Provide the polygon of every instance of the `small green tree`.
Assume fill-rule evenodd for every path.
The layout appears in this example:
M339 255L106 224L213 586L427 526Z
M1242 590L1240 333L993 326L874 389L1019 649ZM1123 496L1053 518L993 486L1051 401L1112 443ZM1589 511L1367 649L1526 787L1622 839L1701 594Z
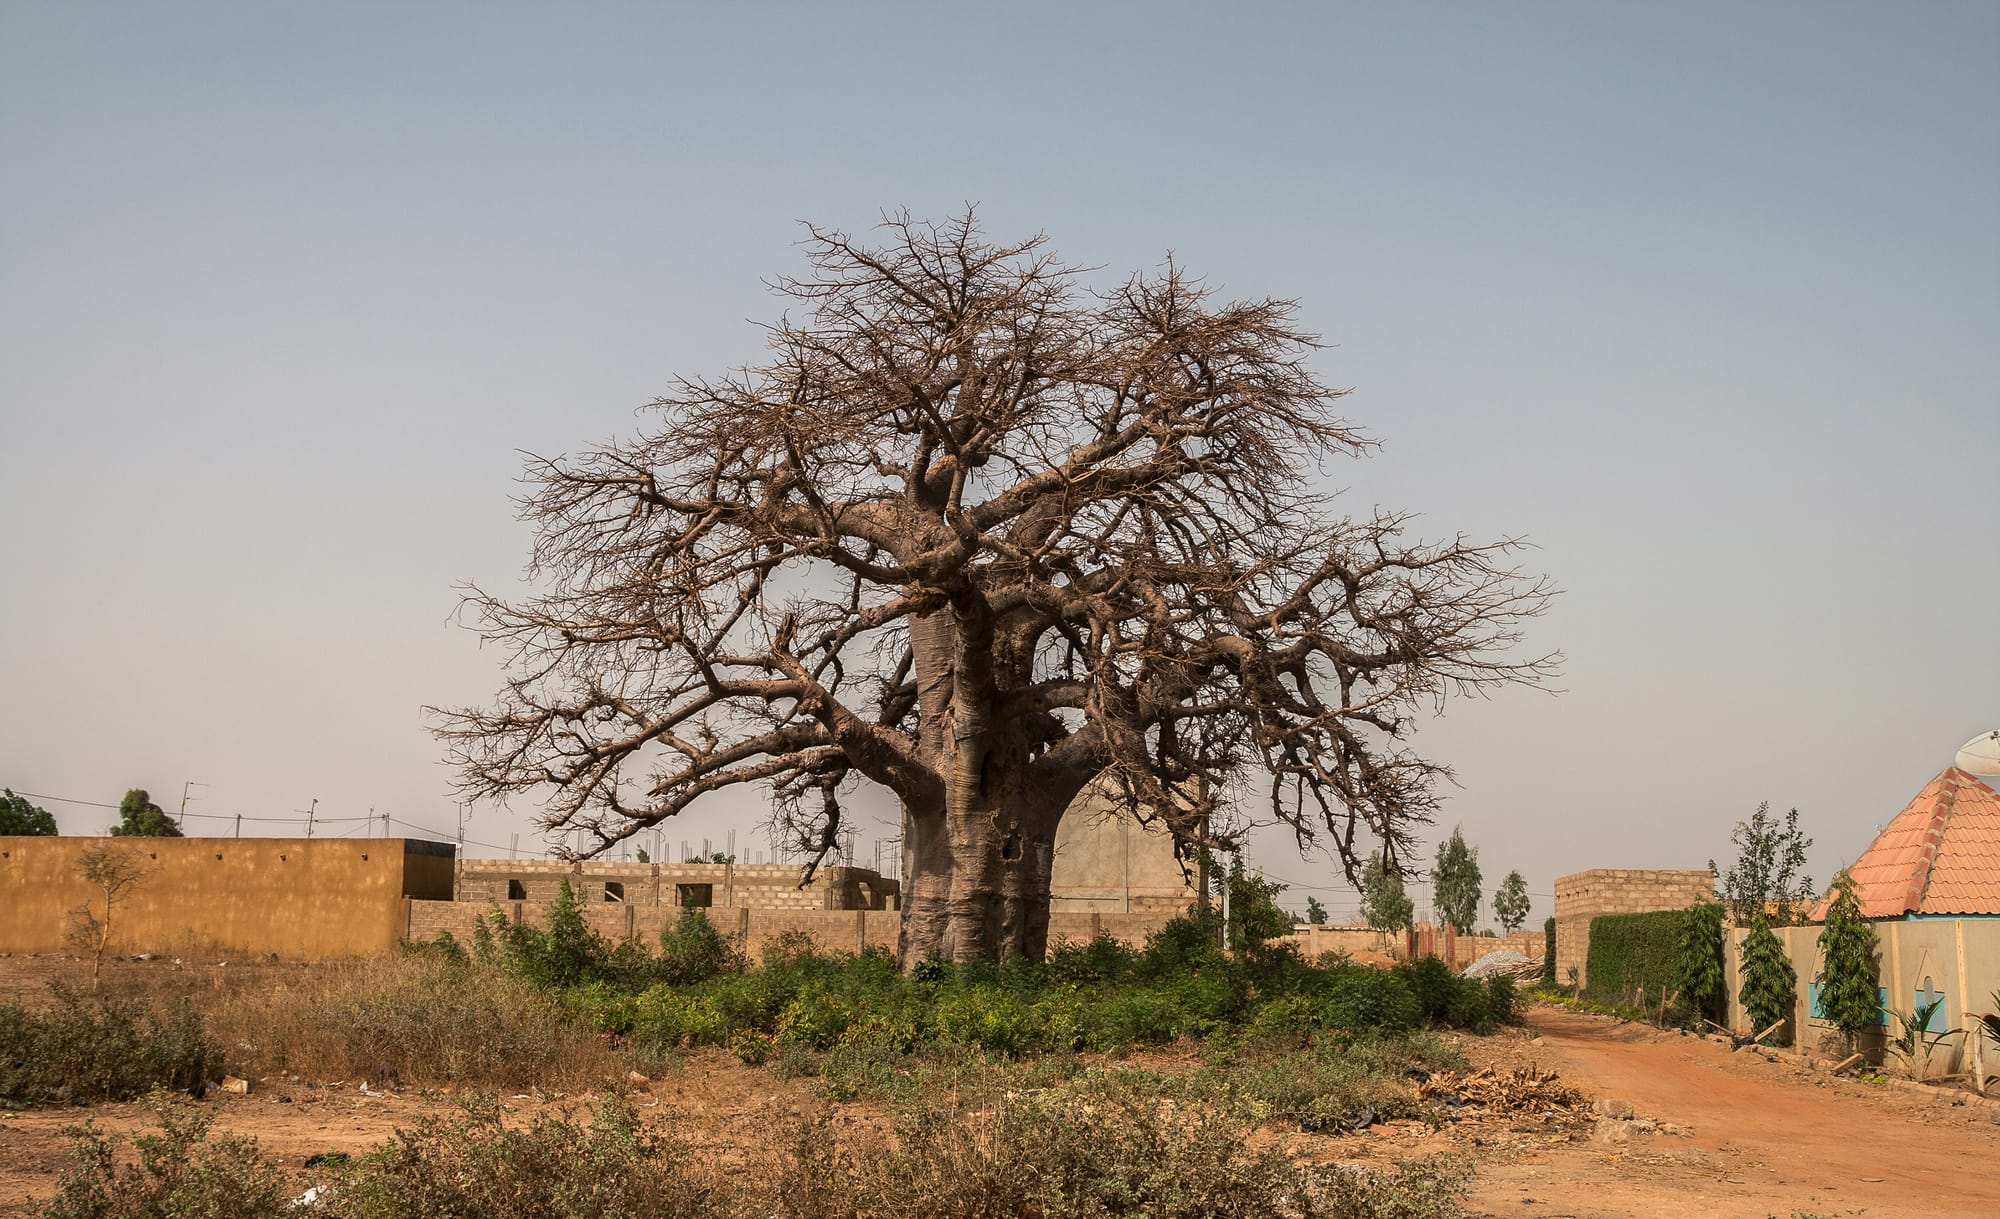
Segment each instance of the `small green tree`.
M1879 1023L1877 951L1872 927L1862 914L1857 885L1844 868L1833 880L1833 896L1817 943L1822 955L1819 996L1821 1015L1839 1029L1852 1052L1859 1033Z
M107 831L111 836L130 837L183 837L183 831L161 808L152 802L148 792L143 789L131 789L125 794L119 806L120 822Z
M663 928L660 937L661 955L656 968L661 981L677 985L696 983L740 967L740 961L734 946L709 920L703 908L684 905L680 910L676 922Z
M1378 850L1371 855L1361 877L1361 914L1368 926L1384 932L1403 930L1411 926L1414 919L1414 904L1407 894L1400 873L1388 864L1383 853Z
M1277 904L1276 898L1287 886L1246 870L1240 853L1232 856L1225 877L1229 901L1227 945L1231 950L1255 950L1268 940L1291 933L1295 924L1292 916Z
M1477 861L1478 851L1466 844L1459 828L1455 827L1449 838L1438 846L1432 879L1435 903L1440 917L1463 934L1474 930L1482 900L1482 875Z
M1308 896L1306 916L1308 923L1314 925L1325 925L1328 920L1328 913L1326 909L1316 896Z
M1785 952L1784 945L1773 932L1762 912L1753 915L1750 932L1742 946L1740 998L1753 1026L1751 1032L1759 1032L1792 1016L1796 1003L1796 972ZM1778 1044L1789 1043L1781 1029Z
M647 850L643 847L638 847L636 853L636 861L642 865L650 863L650 859Z
M1550 987L1556 985L1556 945L1555 920L1553 916L1545 918L1544 929L1544 954L1542 983Z
M4 795L0 795L0 835L13 836L55 836L58 832L54 817L44 809L34 805L26 798L15 794L11 789L4 789Z
M551 905L547 923L541 933L537 964L543 981L556 986L569 986L582 982L605 954L605 947L600 937L589 928L568 878L560 880L556 899Z
M1724 936L1724 909L1718 903L1699 901L1683 910L1678 933L1673 986L1698 1014L1714 1017L1721 1014L1721 1003L1725 996L1723 956Z
M1749 822L1739 822L1732 831L1731 840L1738 850L1738 858L1725 873L1711 859L1710 870L1717 873L1719 894L1729 908L1731 918L1737 926L1749 926L1753 916L1762 915L1780 927L1801 923L1815 893L1810 877L1803 872L1807 851L1814 843L1798 829L1798 809L1792 808L1781 825L1771 812L1767 801L1759 805Z
M1496 917L1506 933L1511 934L1524 924L1531 906L1524 879L1517 869L1509 872L1494 895L1493 904Z

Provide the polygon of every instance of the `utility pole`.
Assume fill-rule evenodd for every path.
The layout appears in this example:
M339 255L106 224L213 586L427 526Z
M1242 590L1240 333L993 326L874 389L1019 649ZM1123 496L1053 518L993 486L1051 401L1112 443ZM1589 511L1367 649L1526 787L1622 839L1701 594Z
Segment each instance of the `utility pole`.
M314 835L314 821L316 813L317 797L311 799L308 810L302 810L306 813L307 821L307 829L306 838L311 839Z
M180 801L176 822L177 826L185 832L184 822L186 805L191 800L190 790L192 786L209 786L205 783L191 780L184 781L183 794Z
M382 815L382 825L383 837L386 839L391 836L390 829L390 817L389 813L385 811ZM373 806L369 811L373 814Z
M235 814L235 837L240 839L241 835L242 814Z

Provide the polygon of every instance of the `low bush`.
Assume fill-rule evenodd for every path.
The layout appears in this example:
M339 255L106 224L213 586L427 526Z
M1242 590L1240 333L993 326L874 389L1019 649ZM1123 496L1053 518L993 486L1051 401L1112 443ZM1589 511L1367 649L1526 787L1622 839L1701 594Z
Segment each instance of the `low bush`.
M54 982L49 989L51 1002L36 1011L26 1010L17 999L0 1007L0 1103L10 1107L58 1104L85 1104L143 1096L156 1088L183 1089L206 1083L222 1074L223 1056L201 1016L184 997L158 1012L135 1000L86 995Z
M642 1127L626 1102L609 1100L586 1119L546 1113L519 1127L508 1127L495 1100L471 1101L459 1121L399 1133L387 1147L319 1177L311 1213L324 1219L375 1219L419 1215L432 1219L609 1219L613 1216L822 1219L929 1219L937 1215L994 1216L1298 1219L1457 1219L1466 1173L1434 1159L1367 1171L1295 1161L1276 1148L1250 1150L1244 1125L1211 1106L1180 1105L1115 1078L997 1102L980 1115L932 1112L904 1119L891 1139L836 1130L828 1117L809 1118L774 1140L770 1158L728 1171L671 1132ZM131 1216L273 1219L298 1214L278 1169L249 1140L206 1140L206 1119L161 1107L161 1133L137 1137L138 1164L120 1167L117 1142L87 1127L75 1132L76 1164L47 1213L57 1219L110 1219Z
M217 1219L260 1219L285 1215L292 1210L285 1178L276 1166L260 1154L256 1140L226 1137L210 1142L206 1136L213 1113L156 1100L151 1106L159 1130L132 1138L135 1155L119 1164L122 1140L104 1134L91 1122L70 1129L72 1165L42 1213L45 1219L128 1219L135 1216Z

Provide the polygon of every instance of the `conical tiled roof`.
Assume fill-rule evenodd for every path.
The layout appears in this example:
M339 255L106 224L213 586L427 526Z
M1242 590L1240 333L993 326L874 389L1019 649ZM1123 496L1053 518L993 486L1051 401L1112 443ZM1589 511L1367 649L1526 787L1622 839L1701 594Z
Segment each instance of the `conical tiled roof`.
M1899 918L1909 914L1952 915L2000 915L2000 792L1966 771L1951 766L1939 774L1880 833L1848 870L1858 886L1863 915L1869 918ZM1827 903L1823 900L1812 915L1822 919Z

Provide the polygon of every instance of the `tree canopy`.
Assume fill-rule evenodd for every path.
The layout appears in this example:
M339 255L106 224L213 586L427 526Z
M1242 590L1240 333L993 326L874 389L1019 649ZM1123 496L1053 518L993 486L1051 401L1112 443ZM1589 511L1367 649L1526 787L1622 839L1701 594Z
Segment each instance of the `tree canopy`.
M1367 925L1381 931L1401 930L1412 926L1414 921L1414 904L1406 891L1401 875L1385 858L1380 850L1370 856L1359 880L1362 916Z
M0 796L0 835L19 836L55 836L58 832L56 822L50 813L9 789L5 789Z
M1450 836L1438 846L1432 876L1434 901L1440 918L1461 933L1470 933L1475 929L1479 909L1483 902L1482 877L1477 859L1478 849L1467 845L1459 827L1454 827Z
M182 837L184 832L165 811L151 801L149 793L142 789L131 789L124 795L119 807L120 822L107 831L112 836L161 837Z
M1318 347L1287 300L1221 301L1174 264L1094 290L1038 238L996 245L968 214L941 226L891 217L876 244L809 227L806 272L775 285L803 314L770 325L768 361L724 376L678 380L636 437L532 463L523 516L536 529L529 598L509 600L473 588L467 602L480 632L512 649L508 682L493 706L446 713L439 727L471 799L536 794L546 827L582 830L599 852L723 788L756 783L773 792L776 829L815 864L835 850L857 782L892 791L904 815L904 963L929 952L966 959L1043 951L1055 827L1074 797L1093 782L1142 821L1168 826L1183 850L1237 839L1212 812L1235 787L1258 787L1268 815L1338 857L1351 880L1372 845L1394 862L1433 813L1442 766L1406 745L1415 712L1457 692L1541 679L1549 663L1512 646L1549 591L1511 566L1514 542L1413 541L1399 513L1342 514L1313 478L1323 463L1371 448L1309 363Z
M1493 905L1496 917L1505 932L1511 934L1524 924L1531 908L1531 903L1525 880L1518 870L1510 870L1494 894Z
M1718 893L1736 926L1748 926L1761 913L1772 926L1801 924L1815 894L1810 877L1803 872L1807 851L1814 843L1799 830L1797 808L1791 809L1781 824L1766 802L1762 802L1748 822L1737 822L1730 839L1738 851L1737 860L1723 873L1712 859L1708 867L1718 875Z

